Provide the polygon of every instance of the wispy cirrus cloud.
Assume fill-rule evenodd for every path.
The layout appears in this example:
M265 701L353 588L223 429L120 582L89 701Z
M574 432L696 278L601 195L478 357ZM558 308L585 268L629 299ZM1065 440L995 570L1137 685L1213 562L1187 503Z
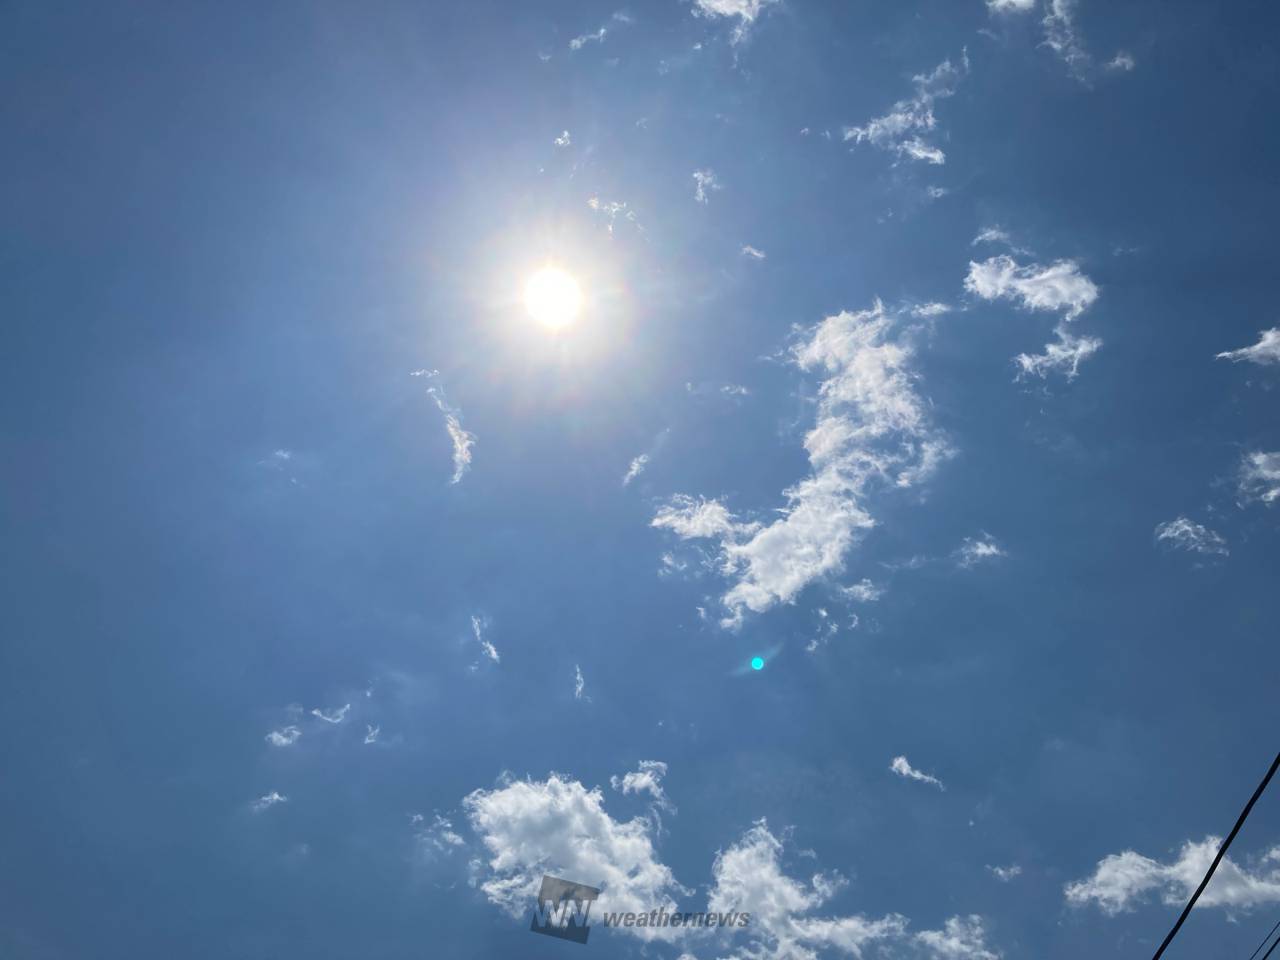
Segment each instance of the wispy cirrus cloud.
M960 547L954 552L953 557L957 565L964 568L970 568L983 563L995 561L1006 557L1007 553L990 534L984 532L977 538L965 538Z
M934 107L937 101L954 95L957 84L968 71L969 63L967 53L957 68L948 58L931 72L913 77L916 92L913 96L895 103L889 112L862 125L847 127L843 133L843 140L871 144L906 158L938 165L945 163L945 152L924 138L935 130L937 123Z
M250 809L255 813L261 813L279 804L287 803L289 798L276 791L272 791L250 802Z
M1229 549L1226 539L1211 529L1196 523L1185 517L1179 517L1173 520L1158 524L1154 531L1154 538L1157 543L1171 549L1176 549L1200 554L1225 556L1229 555Z
M889 770L900 777L934 786L945 792L945 786L938 778L914 768L905 756L899 756L893 758Z
M1065 886L1064 891L1067 902L1076 907L1095 905L1106 914L1114 916L1156 896L1169 907L1182 905L1200 882L1221 845L1221 837L1209 836L1200 842L1186 841L1172 861L1160 862L1128 849L1101 859L1091 877ZM1239 911L1280 902L1280 846L1276 846L1243 865L1226 856L1196 905L1200 908L1223 907Z
M1216 358L1230 360L1234 362L1246 361L1261 365L1280 364L1280 328L1271 328L1261 332L1258 343L1250 346L1216 354Z
M1078 4L1077 0L1046 0L1045 13L1042 22L1044 34L1044 44L1065 63L1072 76L1086 85L1100 73L1094 59L1085 46L1076 18ZM1102 67L1102 72L1128 72L1136 68L1136 62L1132 55L1123 50L1117 52L1113 58Z
M697 202L704 205L708 204L710 193L723 189L714 171L709 169L700 169L693 172L692 177L695 182L695 192L694 197Z
M302 737L302 731L297 725L289 725L270 732L263 738L274 747L288 747L296 743Z
M633 458L622 480L622 486L627 487L643 472L650 459L649 455L643 453Z
M443 386L436 384L427 387L427 392L445 418L445 425L453 446L453 464L454 470L450 483L456 485L469 470L472 462L472 449L476 441L475 435L464 429L461 424L461 412L448 402ZM438 371L424 369L411 372L411 376L418 377L435 378L439 376Z
M717 540L719 572L735 582L721 600L728 613L721 625L737 626L747 611L761 613L776 604L789 602L812 581L842 570L845 555L875 523L866 502L875 488L910 488L925 480L953 450L931 420L928 405L917 391L910 332L899 332L900 320L878 301L868 310L835 314L818 324L790 353L791 361L802 371L820 370L825 377L818 389L817 422L803 440L813 472L783 493L788 503L770 524L738 519L718 500L677 494L658 510L651 524L683 538Z
M495 646L485 635L488 625L487 619L474 615L469 618L474 639L484 656L493 663L500 663L500 656ZM479 664L474 664L472 670L476 669Z
M633 22L631 16L624 12L620 11L614 13L607 24L603 25L593 32L584 33L573 38L568 43L570 50L577 51L591 43L603 43L613 30L620 26L628 25Z
M316 708L311 711L311 714L326 723L334 725L341 724L345 720L347 715L351 708L351 704L348 703L339 708L328 710Z
M1243 502L1261 502L1269 505L1280 501L1280 452L1253 451L1245 455L1239 468L1238 489Z

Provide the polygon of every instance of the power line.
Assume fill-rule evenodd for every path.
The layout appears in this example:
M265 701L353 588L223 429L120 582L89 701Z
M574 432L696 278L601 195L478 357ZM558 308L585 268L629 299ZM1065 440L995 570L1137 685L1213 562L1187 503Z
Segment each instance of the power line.
M1151 960L1159 960L1180 929L1209 882L1232 842L1240 830L1255 804L1280 766L1280 753L1277 754L1268 771L1245 806L1231 831L1222 844L1204 877L1162 943Z
M1280 927L1280 920L1278 920L1269 933L1265 936L1263 940L1254 951L1249 960L1253 960ZM1266 956L1270 956L1271 950L1275 949L1274 944L1268 952Z
M1275 951L1276 947L1280 945L1280 938L1277 939L1268 950L1266 954L1265 953L1261 960L1267 960L1270 956L1273 951Z

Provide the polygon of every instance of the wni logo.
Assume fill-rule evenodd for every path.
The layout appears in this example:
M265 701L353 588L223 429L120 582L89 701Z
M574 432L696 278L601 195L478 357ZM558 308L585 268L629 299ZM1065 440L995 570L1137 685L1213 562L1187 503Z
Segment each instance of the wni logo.
M589 934L589 915L592 903L598 898L601 890L586 885L544 875L531 924L531 931L585 944Z

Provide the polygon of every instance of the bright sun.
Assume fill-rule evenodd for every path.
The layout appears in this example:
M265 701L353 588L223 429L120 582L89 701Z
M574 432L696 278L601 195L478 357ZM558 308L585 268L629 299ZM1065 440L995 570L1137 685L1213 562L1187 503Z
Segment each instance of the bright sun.
M576 319L582 304L582 294L579 285L570 274L556 267L548 266L534 273L527 281L524 294L525 305L532 318L548 329L556 330L566 327Z

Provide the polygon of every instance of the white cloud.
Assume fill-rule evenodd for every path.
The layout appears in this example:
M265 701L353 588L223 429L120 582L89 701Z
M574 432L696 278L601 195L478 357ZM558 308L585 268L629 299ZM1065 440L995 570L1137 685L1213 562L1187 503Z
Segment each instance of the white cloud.
M325 722L331 724L339 724L344 721L352 705L349 703L339 708L327 711L319 708L314 708L311 712L312 715Z
M602 26L596 32L583 34L569 40L569 46L571 50L578 50L590 42L602 43L607 35L607 28Z
M421 827L414 836L423 852L446 853L453 849L465 846L465 840L455 831L452 821L438 814L434 814L433 823L428 827ZM421 814L414 814L411 821L415 824L421 824L424 820Z
M1174 861L1163 863L1129 850L1104 857L1088 879L1067 885L1064 890L1067 901L1074 906L1097 905L1105 914L1114 915L1128 910L1154 893L1168 906L1181 906L1200 882L1221 845L1221 837L1210 836L1198 843L1186 840ZM1280 845L1263 854L1252 866L1241 866L1228 857L1223 859L1197 904L1199 908L1222 907L1246 910L1261 905L1280 902Z
M275 805L288 802L288 797L281 794L276 791L271 792L250 802L250 807L254 813L260 813Z
M446 428L453 445L453 461L454 471L450 483L457 484L469 469L472 461L472 449L476 440L475 435L462 428L460 420L460 411L449 404L442 386L432 385L426 389L439 410L445 417ZM438 371L431 370L413 371L412 376L438 377Z
M1043 21L1045 36L1044 43L1065 62L1073 74L1083 79L1092 63L1091 58L1085 49L1075 23L1076 0L1047 0L1045 15Z
M762 12L777 0L694 0L693 14L710 19L720 18L738 18L730 41L735 44L741 42L747 35L752 24L758 19Z
M566 147L571 145L572 141L570 133L568 130L564 130L562 134L554 139L553 144L558 147Z
M706 205L709 197L709 193L722 189L713 170L708 169L695 170L691 177L695 180L695 200L699 203Z
M650 460L649 454L641 454L632 459L628 469L622 480L622 486L626 487L642 473Z
M1097 352L1104 343L1100 338L1089 336L1077 336L1060 324L1054 330L1056 340L1046 344L1043 352L1039 354L1018 354L1013 360L1020 370L1016 379L1024 379L1030 376L1046 377L1050 373L1060 373L1070 380L1077 377L1080 363Z
M480 863L479 888L490 901L514 917L526 915L545 872L602 888L597 911L648 912L661 907L672 913L676 895L686 893L667 866L657 860L652 837L657 825L647 816L619 822L606 812L600 789L587 790L581 783L551 773L545 781L507 781L490 790L476 790L462 801L471 826L483 845L488 857ZM678 928L621 928L647 939L678 935Z
M816 424L804 439L813 473L784 492L788 504L769 525L737 520L720 501L677 496L659 510L651 525L671 530L682 538L718 539L720 572L736 581L722 599L729 613L722 625L737 625L746 611L761 613L779 602L788 603L810 582L841 570L846 553L874 523L864 504L874 486L912 487L928 477L952 450L930 420L927 403L917 394L911 363L913 351L905 336L890 337L898 322L878 300L869 310L836 314L819 323L791 352L793 362L802 370L820 369L826 376L819 388Z
M747 258L759 261L766 259L766 253L750 245L744 245L741 249L741 254Z
M474 615L470 618L474 638L485 656L494 663L500 663L500 656L493 643L484 636L484 632L488 625L486 621L480 617Z
M980 917L954 917L946 921L943 929L910 933L908 919L895 913L875 919L858 914L830 916L807 915L827 904L847 883L840 874L815 874L807 883L787 875L781 866L784 844L761 819L732 846L718 854L712 867L713 881L707 908L715 912L748 912L752 921L744 933L752 939L739 955L754 960L811 960L834 953L859 958L876 947L897 948L912 956L922 955L940 960L998 960L999 954L987 949L983 923Z
M1257 500L1270 505L1280 500L1280 452L1270 452L1256 451L1245 455L1240 468L1239 483L1240 494L1246 502Z
M280 729L272 731L267 734L264 739L273 746L280 747L285 747L293 745L302 735L301 729L295 725L288 725Z
M987 870L991 872L996 879L1007 884L1022 874L1023 870L1021 866L1016 864L1004 867L988 865Z
M1106 64L1106 70L1113 71L1128 72L1136 69L1136 61L1132 55L1125 51L1118 51L1111 61Z
M926 319L944 315L952 311L953 308L948 304L934 301L927 303L914 305L910 309L911 315L918 318Z
M364 744L371 744L376 743L380 734L380 725L374 725L366 724L366 734L364 740Z
M1046 266L1035 262L1022 266L1011 256L999 255L980 262L971 261L964 284L967 291L985 300L1007 299L1026 309L1061 313L1064 321L1074 321L1097 300L1100 291L1073 260L1059 260ZM1098 351L1103 344L1100 338L1074 335L1061 323L1055 327L1055 341L1047 343L1042 354L1020 354L1013 359L1019 370L1018 379L1033 375L1043 377L1052 372L1060 373L1072 380L1077 374L1080 363ZM1007 241L1007 236L997 228L991 228L978 235L974 242Z
M613 233L616 221L621 218L638 226L637 213L624 201L603 201L593 195L587 201L589 207L607 220L607 227L609 234Z
M1029 310L1062 311L1068 320L1073 320L1096 301L1099 291L1095 284L1081 272L1077 263L1071 260L1060 260L1046 266L1035 262L1022 267L1010 256L1000 255L979 263L970 261L965 289L986 300L1005 299L1013 300Z
M889 769L898 776L935 786L940 790L945 790L944 784L937 778L914 768L904 755L893 758Z
M1230 351L1223 352L1216 355L1217 359L1227 359L1233 361L1247 361L1259 364L1280 364L1280 328L1272 328L1261 332L1259 341L1254 345Z
M886 115L872 119L862 126L844 128L843 137L845 141L866 142L914 160L922 160L934 164L944 164L945 152L922 139L922 135L932 132L936 128L935 102L953 95L958 82L968 70L967 54L958 69L948 58L930 73L917 75L913 79L916 89L915 96L897 102Z
M1034 9L1037 0L986 0L989 12L996 13L1028 12Z
M848 598L855 601L865 603L877 601L882 597L885 591L884 587L873 583L871 580L864 578L859 582L843 588L841 592Z
M657 761L640 761L638 770L627 773L621 777L615 776L610 777L610 783L613 788L625 795L632 793L647 793L653 798L656 805L665 810L674 811L674 807L667 797L662 787L662 782L669 768L665 762Z
M575 700L585 700L590 701L591 698L585 695L585 680L583 674L579 665L575 665L575 675L574 696Z
M1218 533L1185 517L1179 517L1173 520L1162 523L1156 526L1154 533L1156 541L1169 547L1203 554L1229 556L1227 541Z
M1093 57L1086 48L1082 36L1076 23L1077 0L1047 0L1042 24L1044 32L1044 45L1053 51L1067 66L1071 75L1085 84L1098 74ZM1136 66L1135 58L1126 51L1120 50L1102 67L1103 71L1111 73L1132 71Z
M1005 551L990 534L983 532L980 538L966 538L961 545L955 552L954 557L957 564L962 567L969 568L982 563L1003 558L1007 555Z
M981 917L972 915L967 917L953 917L947 920L942 931L926 931L917 935L916 940L928 949L938 960L999 960L1000 955L988 949L985 943L986 932Z

